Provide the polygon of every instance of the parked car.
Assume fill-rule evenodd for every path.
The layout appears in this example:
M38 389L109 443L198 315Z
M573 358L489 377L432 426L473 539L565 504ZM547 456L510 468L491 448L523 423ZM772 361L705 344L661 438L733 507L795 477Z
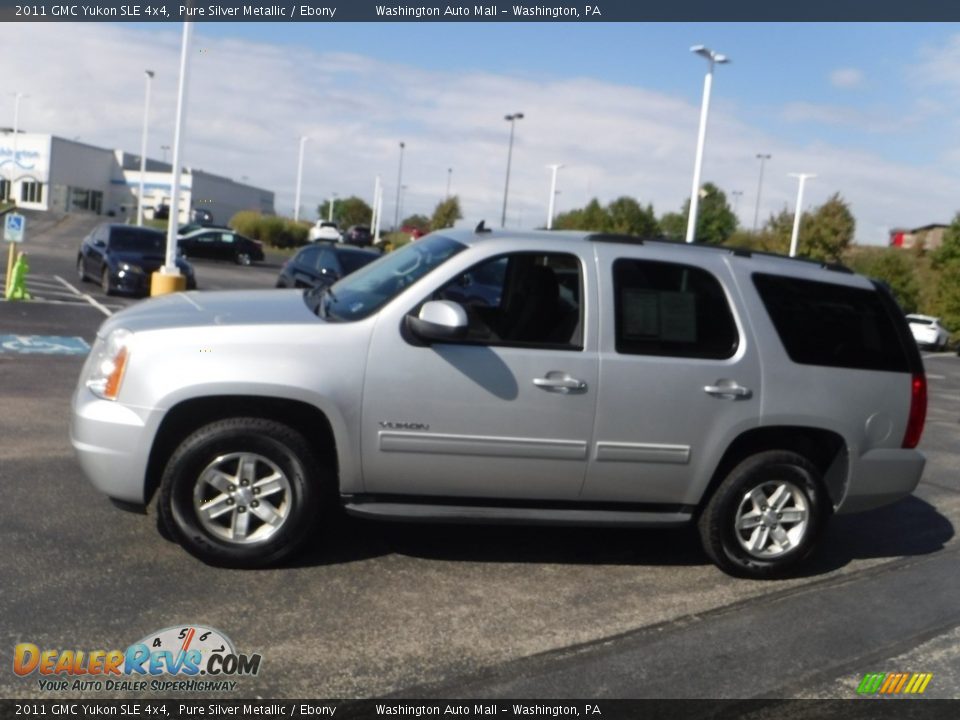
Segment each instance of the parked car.
M489 231L441 230L384 256L324 289L303 292L247 291L165 296L117 313L102 324L72 400L72 442L84 471L98 489L121 502L143 505L159 490L159 517L175 539L207 563L234 566L269 565L294 552L338 505L356 517L387 520L655 527L694 525L708 557L730 574L758 577L781 572L810 555L830 516L884 506L913 492L926 462L917 450L926 414L926 377L919 352L897 303L886 288L840 267L735 249L583 233ZM501 278L495 304L467 306L448 297L467 275Z
M950 339L950 332L940 324L940 318L918 314L908 314L906 317L913 335L919 347L932 350L941 351L945 349Z
M210 210L203 208L194 208L191 213L191 222L208 227L214 225L214 218L212 213Z
M361 247L366 247L372 245L373 241L371 230L368 226L358 225L353 225L348 228L343 238L344 242Z
M166 255L166 235L158 230L115 223L105 223L97 226L83 241L77 255L77 274L81 281L93 280L99 282L105 294L122 293L142 295L149 293L151 273L156 271L164 264ZM180 256L175 261L182 275L186 277L187 289L194 289L196 285L193 267Z
M153 213L153 219L159 220L163 219L168 220L169 216L170 209L168 205L164 204L160 204L155 207Z
M246 237L226 228L204 228L179 236L178 242L180 249L186 257L228 260L243 265L249 265L253 262L261 262L265 258L261 242Z
M380 253L338 244L318 243L303 248L283 265L276 284L277 288L312 288L329 286L341 278L354 272L380 257Z
M312 242L323 241L342 242L342 237L336 222L318 221L315 226L310 229L308 233L308 239Z

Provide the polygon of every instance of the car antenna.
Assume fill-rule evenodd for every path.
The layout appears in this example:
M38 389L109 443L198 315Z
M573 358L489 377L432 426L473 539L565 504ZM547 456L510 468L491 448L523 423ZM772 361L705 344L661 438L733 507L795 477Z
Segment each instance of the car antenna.
M488 233L492 230L486 227L485 226L485 220L481 220L475 229L475 233L479 234L482 233Z

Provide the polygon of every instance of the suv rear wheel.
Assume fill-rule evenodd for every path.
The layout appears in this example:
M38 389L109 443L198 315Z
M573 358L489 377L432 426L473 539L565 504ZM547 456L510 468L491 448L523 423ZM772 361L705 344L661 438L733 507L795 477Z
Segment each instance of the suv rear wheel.
M735 467L718 487L701 514L698 525L705 552L721 569L735 575L760 578L776 575L810 554L828 516L828 509L818 469L803 456L789 451L767 451L748 458Z
M185 439L170 458L161 481L160 514L167 527L188 551L209 564L234 567L256 567L274 563L295 551L306 539L320 509L320 489L323 473L306 440L299 432L279 422L257 418L239 417L217 421L202 427Z

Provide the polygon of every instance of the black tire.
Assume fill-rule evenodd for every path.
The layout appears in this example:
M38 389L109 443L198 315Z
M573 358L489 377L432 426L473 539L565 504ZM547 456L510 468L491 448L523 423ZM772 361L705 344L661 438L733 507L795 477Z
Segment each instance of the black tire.
M110 281L110 274L108 268L104 267L101 274L101 288L104 294L108 296L112 295L113 291Z
M247 266L251 265L252 263L251 257L249 253L243 252L238 252L235 256L235 262L240 265Z
M736 466L718 486L700 515L698 527L704 550L715 564L729 574L742 577L763 578L776 576L808 556L813 550L830 512L828 500L817 468L803 456L791 451L774 450L760 453L746 459ZM757 503L748 495L757 488L763 493L779 486L796 490L797 496L787 489L788 503L778 517L776 508L766 504L764 512L757 512ZM762 540L764 544L776 534L788 536L787 548L771 539L769 548L751 551L743 545ZM775 518L806 510L806 525ZM751 516L748 528L738 531L736 522L745 514ZM755 531L745 538L751 526Z
M250 568L271 565L295 552L308 537L326 503L321 503L324 488L333 486L332 474L324 473L305 438L296 430L276 421L249 417L237 417L214 422L198 429L185 439L169 459L161 480L160 515L169 532L193 555L211 565ZM256 486L267 482L267 474L242 489L240 479L220 507L232 506L224 520L202 520L197 510L197 494L212 490L210 484L201 481L202 471L218 462L217 469L230 468L228 457L235 454L262 458L255 478L261 477L260 469L276 474L278 469L288 486L269 500L264 499L260 510L252 510L258 501L256 497L239 494L254 492ZM253 529L246 540L239 541L224 536L235 532L237 520L243 512L247 512L247 521ZM265 511L282 517L275 528L258 516ZM240 478L242 474L238 461L234 477ZM271 533L259 540L255 535L264 531ZM218 498L205 500L208 507ZM231 528L219 527L229 522Z
M78 279L81 283L87 281L88 278L84 268L83 258L78 256L77 267L77 273Z

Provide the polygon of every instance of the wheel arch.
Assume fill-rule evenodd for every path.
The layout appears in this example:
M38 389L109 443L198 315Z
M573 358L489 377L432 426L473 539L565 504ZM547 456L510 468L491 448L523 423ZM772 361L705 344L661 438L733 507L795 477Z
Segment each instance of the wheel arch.
M255 417L269 419L288 425L302 434L317 453L320 462L328 462L333 472L339 477L339 461L335 434L329 419L322 410L308 403L291 399L236 395L220 395L184 400L173 407L166 413L156 432L147 463L144 491L144 503L148 505L159 487L166 460L187 436L204 425L231 417Z
M817 467L832 506L836 506L844 497L849 472L848 447L843 437L835 431L807 426L767 426L744 431L731 442L715 469L697 505L697 516L702 511L724 478L741 462L752 455L769 450L785 450L795 452L805 457Z

